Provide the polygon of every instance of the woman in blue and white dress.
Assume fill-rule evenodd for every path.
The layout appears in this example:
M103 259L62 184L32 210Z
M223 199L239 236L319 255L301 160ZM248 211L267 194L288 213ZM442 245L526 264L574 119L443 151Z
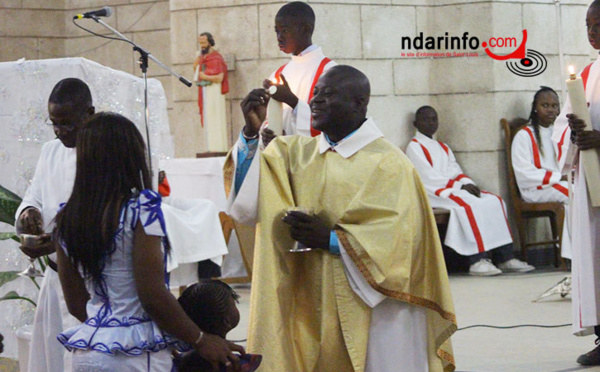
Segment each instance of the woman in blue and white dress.
M76 179L71 197L56 217L55 241L60 243L57 249L58 271L69 311L83 323L60 334L57 339L73 354L73 371L169 371L171 367L170 347L182 349L193 347L207 360L227 365L238 359L231 351L245 352L242 347L229 342L218 336L203 332L185 313L167 288L165 265L168 248L160 196L151 189L143 138L133 123L121 115L110 113L100 113L93 116L80 130L77 140L77 164Z

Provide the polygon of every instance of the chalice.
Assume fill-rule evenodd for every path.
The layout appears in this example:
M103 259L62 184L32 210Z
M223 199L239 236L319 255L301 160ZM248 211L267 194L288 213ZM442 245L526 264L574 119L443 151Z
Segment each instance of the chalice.
M35 267L34 263L36 259L28 256L27 257L29 261L29 266L23 271L17 274L20 276L24 276L33 278L36 277L44 277L43 273ZM28 247L32 247L36 246L38 242L37 240L38 236L29 234L20 234L21 245Z
M293 247L289 251L289 252L296 253L308 252L312 250L313 248L308 247L301 243L297 241L295 241ZM287 210L287 213L295 211L297 212L301 212L307 214L311 214L311 212L309 209L301 207L292 207Z

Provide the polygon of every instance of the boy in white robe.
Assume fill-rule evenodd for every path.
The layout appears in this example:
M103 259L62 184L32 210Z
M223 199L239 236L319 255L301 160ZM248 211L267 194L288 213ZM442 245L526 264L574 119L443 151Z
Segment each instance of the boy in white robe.
M315 25L315 14L308 4L296 1L282 6L275 17L275 28L279 49L287 54L291 54L291 61L282 66L263 82L265 90L277 80L277 92L269 98L283 103L283 114L282 127L286 135L298 134L306 136L314 136L318 134L311 126L311 116L308 104L312 96L314 86L321 75L336 64L324 55L320 47L312 43L312 35ZM250 224L254 223L254 215L246 212L255 209L256 200L252 195L257 195L252 189L254 184L258 185L258 180L253 179L258 176L259 162L255 152L259 151L259 129L247 124L242 130L225 165L226 183L229 179L230 185L226 187L228 199L228 211L236 221ZM265 147L275 135L266 127L261 133L263 144ZM248 181L253 180L251 185L242 182L248 172Z
M444 244L463 256L469 256L470 264L469 275L485 276L500 275L503 271L512 272L526 272L534 270L533 266L514 258L511 235L504 203L500 197L479 189L471 179L463 173L450 148L444 143L431 139L439 127L437 112L431 106L423 106L417 110L414 124L418 131L407 147L406 154L415 165L423 181L432 207L450 210L450 217ZM492 259L487 259L489 250L492 254Z

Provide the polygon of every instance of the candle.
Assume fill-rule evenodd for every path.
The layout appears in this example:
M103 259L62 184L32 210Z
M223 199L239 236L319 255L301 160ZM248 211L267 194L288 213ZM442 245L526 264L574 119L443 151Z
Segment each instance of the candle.
M593 207L600 207L600 152L596 149L589 149L580 152L580 162L583 167L589 196ZM573 66L569 66L570 77L566 82L568 92L568 96L571 104L571 113L575 114L577 118L583 120L587 126L591 126L591 118L588 107L583 84L583 80L575 75Z
M569 70L570 76L566 82L568 93L569 99L572 107L571 113L575 114L578 118L583 120L587 125L591 124L591 118L589 112L583 84L583 80L575 75L573 66L569 66Z
M271 85L268 90L271 98L267 106L267 124L270 129L277 135L282 135L282 128L283 110L282 103L275 100L272 97L277 91L277 86Z

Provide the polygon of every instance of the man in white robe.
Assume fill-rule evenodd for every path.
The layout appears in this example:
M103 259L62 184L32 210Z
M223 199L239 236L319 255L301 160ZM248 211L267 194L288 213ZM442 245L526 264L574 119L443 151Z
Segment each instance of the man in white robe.
M568 98L556 122L552 138L557 145L557 154L562 173L567 174L574 170L573 202L571 206L572 227L572 278L573 331L578 337L595 333L600 340L600 248L600 208L592 207L588 193L599 191L586 188L585 170L577 160L578 151L600 147L600 58L582 70L580 75L583 80L592 123L585 123L571 114L571 104ZM590 5L587 14L588 38L593 48L600 51L600 1L596 0ZM600 365L600 345L587 353L578 357L577 362L584 365Z
M308 104L312 96L314 86L321 75L336 64L324 55L320 47L312 43L312 35L315 24L315 16L311 6L302 2L292 2L281 7L275 18L275 29L280 50L287 54L291 54L291 61L282 66L263 83L265 89L277 82L277 92L269 98L282 102L283 108L282 127L286 135L297 134L305 136L315 136L319 132L312 129L310 109ZM258 172L259 164L258 157L254 156L258 150L260 125L257 129L247 124L241 132L225 165L225 178L228 201L228 211L236 221L249 224L254 222L254 215L246 212L255 209L256 201L251 195L258 195L253 185L258 185ZM253 180L251 186L241 182L241 178L236 170L238 163L242 163L242 168L249 180ZM262 141L265 147L273 137L273 131L264 129Z
M479 276L500 275L502 271L523 272L534 270L532 266L513 257L512 239L504 203L500 197L485 191L481 191L469 177L465 175L456 160L452 151L445 143L431 139L439 126L437 112L431 106L424 106L417 110L414 124L418 131L407 147L406 153L417 169L423 181L432 207L450 210L450 216L444 244L464 256L469 256L470 264L469 274ZM491 251L493 261L487 258L487 251Z
M57 138L44 144L32 181L15 216L17 234L39 234L37 247L22 247L23 252L34 258L49 254L50 264L45 271L39 295L34 319L28 366L30 372L49 372L70 370L70 356L56 338L62 331L77 324L77 320L69 314L66 305L56 269L54 247L50 235L54 227L54 218L61 204L68 200L74 183L76 166L76 142L78 127L88 117L94 113L91 95L87 84L78 79L70 78L59 81L49 97L48 107L50 120Z

